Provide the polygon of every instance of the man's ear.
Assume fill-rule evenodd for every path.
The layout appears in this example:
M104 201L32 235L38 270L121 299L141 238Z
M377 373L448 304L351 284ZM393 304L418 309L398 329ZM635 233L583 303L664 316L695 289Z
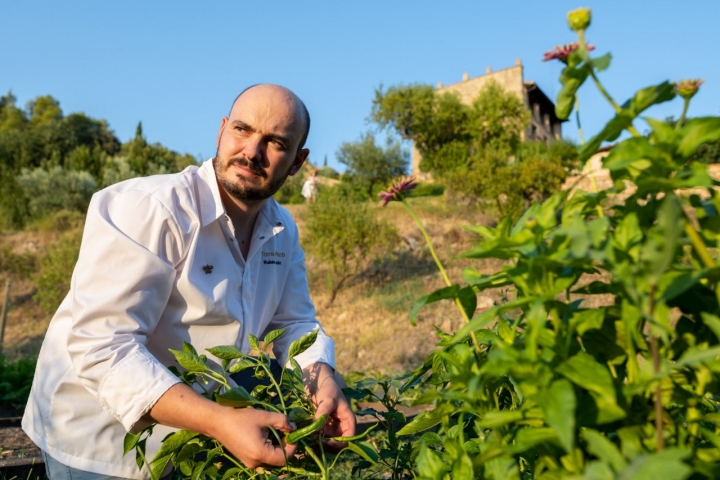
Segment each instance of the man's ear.
M299 150L293 162L293 164L289 172L289 175L295 175L300 169L307 159L309 155L309 149L304 148L304 149Z
M218 135L216 141L216 148L219 148L219 146L222 135L224 128L227 123L229 119L227 119L229 118L224 116L222 119L221 124Z

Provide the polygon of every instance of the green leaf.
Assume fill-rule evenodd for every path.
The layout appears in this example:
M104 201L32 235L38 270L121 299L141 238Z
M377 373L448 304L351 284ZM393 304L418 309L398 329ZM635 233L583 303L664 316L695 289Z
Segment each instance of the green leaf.
M463 452L453 463L452 472L452 478L457 479L471 479L475 478L473 464L468 454Z
M647 239L641 250L641 261L651 283L656 283L658 278L667 270L672 263L680 240L681 230L681 212L677 200L674 196L670 195L663 200L657 215L658 219L657 224L648 231Z
M596 362L594 358L586 353L581 352L562 363L556 368L556 372L564 376L577 385L587 390L594 399L598 409L596 421L599 424L607 423L624 418L626 414L622 408L617 404L616 389L609 371L606 367Z
M293 342L290 347L288 357L292 358L304 352L314 344L317 338L318 330L314 330L314 331Z
M276 340L282 336L286 330L287 329L283 328L281 329L277 329L270 332L265 336L263 341L266 346L271 344Z
M597 152L603 142L608 141L614 141L619 137L623 130L631 126L635 115L631 112L627 110L621 110L616 116L607 123L601 132L593 137L581 147L578 153L578 159L581 165L582 165L593 155Z
M141 437L145 430L143 430L136 434L129 433L129 432L125 435L123 445L124 443L124 451L123 455L125 455L133 449L134 449Z
M674 87L672 83L666 81L658 85L647 87L636 92L635 96L626 102L622 107L630 109L634 114L633 116L637 116L643 111L652 106L661 103L674 99L676 95Z
M412 325L416 325L418 313L425 305L446 299L453 299L459 297L460 286L456 284L451 286L442 288L420 298L414 305L409 315L409 319Z
M228 371L231 375L232 374L238 373L248 368L254 367L257 364L251 360L245 358L239 360L231 365Z
M377 452L373 446L368 442L360 442L356 443L349 443L346 448L354 452L372 464L377 464L379 457Z
M644 120L649 124L652 129L652 133L650 137L651 141L655 144L670 147L670 151L674 152L676 149L676 144L680 135L678 131L666 122L660 120L644 117Z
M592 63L596 71L600 72L606 70L609 66L611 62L612 56L609 52L608 53L599 57L592 59Z
M679 143L677 151L683 158L688 158L694 154L699 146L705 143L714 142L720 139L720 117L698 117L690 120L682 127L681 132L682 137Z
M634 137L626 140L615 146L603 160L603 167L613 172L625 170L634 165L640 160L650 160L650 165L655 162L664 164L667 163L667 154L650 143L646 137ZM617 177L613 175L614 180Z
M458 293L458 299L462 307L466 314L468 319L472 318L475 312L477 305L477 295L472 287L468 286L460 289Z
M416 464L418 472L423 479L444 479L446 474L450 469L443 461L439 454L433 450L427 447L424 447L418 456Z
M257 337L256 336L252 334L248 334L248 338L250 347L254 350L260 352L259 342Z
M515 451L522 452L534 447L538 445L557 441L558 439L556 432L551 428L538 428L528 427L519 430L515 438L516 438Z
M684 463L683 460L691 455L692 451L673 447L669 447L662 451L651 454L647 454L641 455L633 460L631 464L625 469L619 477L620 480L681 480L686 478L692 471L691 467Z
M167 436L163 441L157 453L150 464L150 472L153 480L158 480L161 476L170 460L173 454L180 450L188 441L198 436L199 433L186 430L180 430Z
M402 427L397 433L398 436L410 435L424 431L437 425L440 423L444 415L436 409L431 411L423 411L409 423Z
M206 349L206 351L220 359L225 360L232 360L237 358L241 358L245 356L237 347L230 345L224 346L218 346Z
M478 423L478 425L484 428L494 429L524 419L524 412L516 410L511 411L507 410L502 411L489 411L485 413Z
M577 91L587 78L590 72L589 66L584 65L577 67L569 65L562 71L560 79L562 87L557 97L555 109L556 116L563 120L567 119L572 112L575 103Z
M512 283L510 279L508 279L506 272L502 271L491 275L485 275L472 268L466 267L462 273L462 279L467 283L474 286L479 292L488 288L499 288L508 285Z
M184 351L180 351L169 349L171 353L173 353L178 364L189 372L198 373L210 370L209 368L197 354L187 353Z
M237 386L216 396L216 402L221 405L237 408L246 407L258 403L256 399L252 397L248 391L243 386Z
M197 355L197 352L195 348L189 343L184 341L183 344L183 352L184 352L191 355Z
M556 431L559 440L566 452L571 452L575 445L575 411L577 402L572 384L564 378L553 382L548 390L538 395L538 403L545 415L545 423Z
M591 429L584 429L580 434L587 444L588 451L600 459L608 463L617 474L626 468L627 463L622 455L616 445L599 432Z
M713 360L720 355L720 345L708 348L704 347L696 347L686 350L674 366L677 368L688 367L692 367L708 360Z

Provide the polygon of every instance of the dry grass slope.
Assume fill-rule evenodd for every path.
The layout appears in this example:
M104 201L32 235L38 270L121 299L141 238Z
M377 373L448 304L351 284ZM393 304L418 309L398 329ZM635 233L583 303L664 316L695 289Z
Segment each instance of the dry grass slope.
M401 240L389 259L371 266L346 285L330 308L318 310L317 315L330 335L336 340L337 363L340 372L373 371L392 373L405 372L417 366L433 348L437 338L432 325L447 331L456 330L462 322L454 304L448 301L427 306L421 311L419 324L415 328L408 322L408 314L414 302L421 296L444 286L419 230L401 204L393 202L384 209L378 207L377 213L397 227ZM500 266L499 262L464 259L458 256L473 245L474 234L463 230L462 226L486 223L488 218L475 208L449 203L442 197L423 197L410 199L425 225L452 280L459 283L463 267L470 266L488 274ZM33 287L29 280L13 282L9 315L5 334L4 351L10 359L37 353L51 317L30 298ZM14 254L30 250L40 253L57 240L57 234L45 232L23 232L2 236L0 243L11 244ZM324 305L328 297L324 267L311 257L307 261L310 280L311 295L316 305ZM298 224L302 237L306 205L288 205Z

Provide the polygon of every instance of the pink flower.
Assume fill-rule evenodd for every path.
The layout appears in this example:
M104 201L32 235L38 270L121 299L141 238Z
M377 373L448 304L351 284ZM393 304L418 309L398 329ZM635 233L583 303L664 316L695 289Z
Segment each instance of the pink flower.
M554 47L554 49L545 53L542 61L548 61L556 59L563 61L565 63L567 63L567 57L579 48L579 44L576 42L568 44ZM587 43L586 48L589 52L596 48L592 45Z
M378 195L381 199L379 203L380 207L385 207L391 200L402 200L407 192L417 187L418 185L413 176L401 177L390 185L387 191L380 192Z

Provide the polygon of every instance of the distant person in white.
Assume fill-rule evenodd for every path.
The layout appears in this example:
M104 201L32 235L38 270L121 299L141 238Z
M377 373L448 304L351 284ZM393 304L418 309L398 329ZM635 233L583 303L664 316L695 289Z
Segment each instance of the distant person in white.
M192 430L214 437L247 466L281 465L296 452L294 445L268 443L268 425L285 432L296 428L284 415L247 408L237 409L217 405L183 384L166 367L175 363L167 348L182 349L183 340L192 343L200 353L213 346L232 344L249 354L248 333L261 337L272 329L287 328L285 335L274 345L275 356L284 365L290 343L317 329L317 343L298 357L317 408L317 415L329 414L325 436L354 435L356 420L334 376L334 343L319 326L309 294L303 252L298 243L298 230L289 213L271 198L288 177L298 172L310 153L304 146L311 120L302 101L288 89L274 85L256 85L238 95L228 116L222 119L215 158L176 174L132 179L95 193L89 207L79 258L72 276L70 291L51 322L42 347L30 397L22 424L26 433L43 451L50 479L150 478L146 467L139 471L133 453L123 457L123 437L154 422L159 423L147 445L148 458L153 458L163 437L176 428ZM264 262L269 251L277 261Z
M317 201L317 186L318 182L317 177L317 171L313 170L308 177L304 183L301 192L306 201L311 203Z

